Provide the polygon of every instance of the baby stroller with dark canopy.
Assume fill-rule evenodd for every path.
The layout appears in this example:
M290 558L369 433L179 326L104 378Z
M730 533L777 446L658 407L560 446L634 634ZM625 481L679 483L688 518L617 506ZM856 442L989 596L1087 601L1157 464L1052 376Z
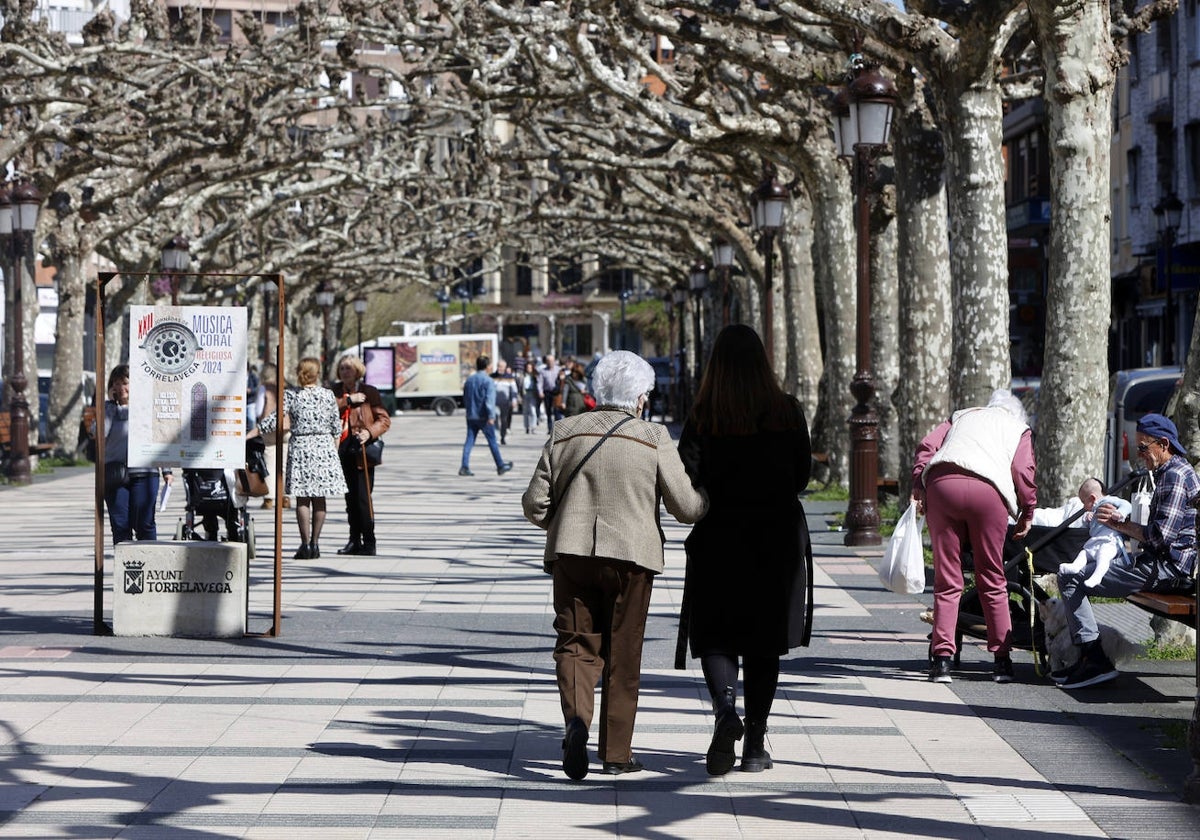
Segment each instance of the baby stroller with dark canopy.
M246 468L235 470L212 468L186 469L182 470L186 499L185 515L178 521L175 539L218 541L221 519L226 523L225 541L246 543L249 558L255 554L254 522L247 511L246 504L249 497L265 495L267 470L265 459L265 446L260 438L255 437L246 440Z
M1012 624L1012 644L1013 648L1033 651L1035 662L1043 662L1046 654L1044 629L1037 605L1046 601L1049 595L1034 578L1039 575L1058 572L1059 564L1072 562L1089 537L1089 528L1070 526L1086 512L1081 508L1058 526L1031 526L1029 533L1020 541L1006 540L1003 555ZM952 667L959 667L963 636L986 640L987 634L981 601L973 581L973 559L968 549L963 554L963 568L969 577L960 602L956 633L956 648ZM1105 494L1114 494L1148 473L1144 470L1137 470L1107 490Z

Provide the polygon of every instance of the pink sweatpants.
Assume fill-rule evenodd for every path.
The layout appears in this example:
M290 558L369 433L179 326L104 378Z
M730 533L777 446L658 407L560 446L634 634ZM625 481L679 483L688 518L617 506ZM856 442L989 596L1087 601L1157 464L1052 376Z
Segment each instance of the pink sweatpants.
M975 578L987 628L988 650L994 654L1006 655L1010 652L1012 630L1002 552L1006 536L1008 511L998 491L989 483L972 475L935 468L934 473L927 477L925 503L934 559L934 623L932 650L933 655L952 656L955 652L955 636L960 600L964 585L961 558L964 545L969 544L973 551Z

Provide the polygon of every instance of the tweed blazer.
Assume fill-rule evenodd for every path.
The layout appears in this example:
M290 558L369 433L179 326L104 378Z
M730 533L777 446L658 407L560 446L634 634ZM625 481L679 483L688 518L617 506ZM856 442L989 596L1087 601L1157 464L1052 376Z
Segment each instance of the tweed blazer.
M707 498L691 485L675 445L664 426L633 418L602 444L576 476L565 498L560 493L575 466L610 428L632 412L604 407L556 422L522 500L525 517L548 532L543 563L547 573L559 554L625 560L659 574L664 569L664 535L659 523L660 498L671 515L684 524L696 522L707 511ZM555 512L551 517L551 496L558 502Z

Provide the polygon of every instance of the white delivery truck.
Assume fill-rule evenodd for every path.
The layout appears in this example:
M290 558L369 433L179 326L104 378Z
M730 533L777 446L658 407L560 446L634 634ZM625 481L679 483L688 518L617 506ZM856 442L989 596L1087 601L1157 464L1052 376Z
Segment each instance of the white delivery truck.
M362 353L367 368L366 381L380 390L385 399L391 395L398 410L405 411L420 408L431 408L440 416L449 416L461 403L463 382L475 372L476 358L486 353L494 362L497 358L498 343L496 335L485 333L420 336L382 337L372 346L363 346Z

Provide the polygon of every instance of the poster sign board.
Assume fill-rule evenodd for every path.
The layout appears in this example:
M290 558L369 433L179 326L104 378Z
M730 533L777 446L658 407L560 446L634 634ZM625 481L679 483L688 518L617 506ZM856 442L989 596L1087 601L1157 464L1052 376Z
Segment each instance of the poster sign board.
M147 306L130 306L130 393L128 467L239 468L245 465L245 449L247 362L247 316L245 307Z
M365 383L379 389L392 390L394 386L394 350L390 347L364 347Z
M461 393L464 380L475 372L475 361L478 356L493 353L494 338L465 338L461 336L425 337L395 344L395 390L397 394L446 393Z

